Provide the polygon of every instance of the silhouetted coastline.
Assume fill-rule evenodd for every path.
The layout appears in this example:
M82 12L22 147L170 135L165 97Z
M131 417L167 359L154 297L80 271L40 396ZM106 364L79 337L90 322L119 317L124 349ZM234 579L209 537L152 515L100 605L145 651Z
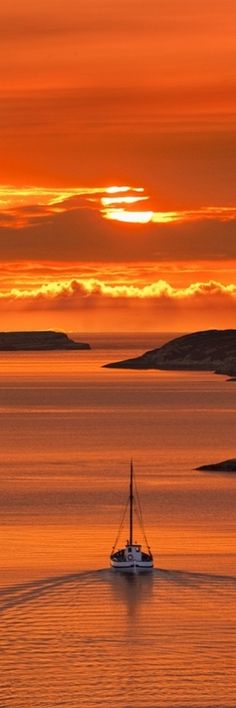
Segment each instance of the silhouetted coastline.
M66 349L73 350L90 349L90 345L88 343L76 342L69 338L68 335L62 332L50 331L36 331L0 332L0 351L35 351L66 350Z
M232 377L232 380L236 380L236 329L229 329L227 330L209 330L197 332L178 337L166 343L159 348L148 351L136 358L106 364L105 368L146 369L173 370L186 371L210 371L220 374Z
M230 473L236 473L236 458L235 458L227 460L221 462L202 465L196 468L196 470L203 471L212 471Z

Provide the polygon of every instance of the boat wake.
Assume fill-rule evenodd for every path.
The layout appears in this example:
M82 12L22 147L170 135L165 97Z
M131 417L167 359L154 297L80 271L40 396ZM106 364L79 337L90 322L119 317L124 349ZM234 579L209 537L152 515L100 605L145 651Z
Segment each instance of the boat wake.
M188 587L200 587L212 585L221 587L226 584L236 586L236 576L231 576L205 573L166 569L153 569L152 573L144 574L132 574L126 575L115 572L111 569L104 569L90 570L52 577L45 578L37 580L0 588L0 613L3 613L12 608L31 602L36 601L46 595L51 594L58 590L68 589L86 583L90 586L93 582L115 586L120 583L136 586L142 584L147 584L158 585L161 583L173 584L172 583Z
M212 573L207 573L196 571L194 572L182 570L161 569L157 569L153 572L157 575L162 578L178 584L189 585L196 585L214 583L218 583L220 584L225 583L236 584L236 576L216 574Z
M17 605L32 601L39 598L44 595L55 591L59 588L89 580L90 582L94 579L98 580L100 576L104 576L110 572L106 569L97 569L99 570L87 571L83 571L66 575L51 577L5 587L0 589L0 613Z

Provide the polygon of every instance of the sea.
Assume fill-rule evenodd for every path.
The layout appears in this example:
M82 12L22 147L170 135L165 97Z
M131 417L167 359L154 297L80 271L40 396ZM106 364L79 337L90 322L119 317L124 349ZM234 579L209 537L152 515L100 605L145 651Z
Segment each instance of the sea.
M236 385L226 381L225 377L203 372L171 372L106 369L103 364L137 355L160 345L172 337L174 333L80 334L81 340L90 342L92 351L22 352L0 352L0 708L147 708L236 708L236 475L198 471L197 466L236 456ZM129 468L132 457L141 502L146 534L155 558L155 570L151 573L134 575L117 573L109 567L109 556L117 534L128 494ZM122 547L129 533L125 518L118 544ZM135 540L144 542L138 523L135 527Z

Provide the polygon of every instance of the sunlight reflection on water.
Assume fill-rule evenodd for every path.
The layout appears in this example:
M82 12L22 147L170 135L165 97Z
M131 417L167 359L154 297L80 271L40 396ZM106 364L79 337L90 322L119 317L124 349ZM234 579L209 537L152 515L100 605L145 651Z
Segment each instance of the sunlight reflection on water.
M3 355L0 376L0 469L1 577L0 599L1 625L0 631L2 707L33 708L116 706L122 708L233 708L236 689L235 643L236 635L235 592L236 542L235 527L236 477L200 473L193 469L201 463L235 456L235 390L215 375L120 371L101 369L101 363L117 358L117 348L103 336L91 352L17 355ZM149 539L155 556L156 570L150 575L125 576L114 573L108 567L108 560L126 497L130 454L135 457L135 467ZM118 336L119 359L140 352L142 337L128 345L126 337ZM147 340L147 349L155 345Z

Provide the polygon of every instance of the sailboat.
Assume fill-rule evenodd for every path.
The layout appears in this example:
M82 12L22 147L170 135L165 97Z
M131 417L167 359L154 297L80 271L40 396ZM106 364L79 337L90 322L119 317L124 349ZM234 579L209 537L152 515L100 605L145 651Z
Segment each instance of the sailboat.
M111 552L110 561L112 568L117 570L134 572L142 570L149 571L154 567L153 558L150 547L148 543L143 524L141 507L135 482L134 477L133 463L131 459L130 470L130 476L129 495L116 540ZM141 544L134 542L134 510L135 510L142 530L145 542L147 548L147 552L143 552ZM117 546L128 508L129 506L129 537L124 548L117 549Z

